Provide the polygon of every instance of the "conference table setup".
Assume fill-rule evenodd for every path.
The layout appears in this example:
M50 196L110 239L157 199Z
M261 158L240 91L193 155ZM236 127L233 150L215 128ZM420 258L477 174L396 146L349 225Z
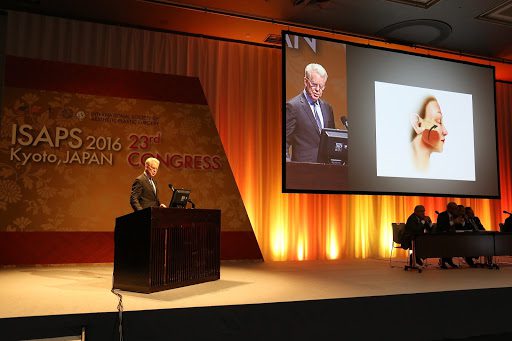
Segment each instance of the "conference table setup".
M490 231L458 231L453 232L422 234L417 236L413 244L413 260L417 257L425 259L426 258L468 257L479 257L512 256L512 233L508 232ZM494 259L490 268L500 269Z

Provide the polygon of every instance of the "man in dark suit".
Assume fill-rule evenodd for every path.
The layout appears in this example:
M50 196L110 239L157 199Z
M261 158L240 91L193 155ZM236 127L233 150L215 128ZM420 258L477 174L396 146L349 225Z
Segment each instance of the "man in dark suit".
M319 143L320 145L320 135L322 128L335 128L334 121L333 110L329 103L320 99L325 88L328 75L325 69L320 64L308 64L305 69L304 86L304 90L286 103L286 157L287 161L305 162L317 162ZM291 148L291 157L290 154L290 146Z
M436 232L451 232L455 231L454 225L459 223L460 218L457 215L457 219L455 219L457 214L458 206L455 202L449 202L447 205L447 209L439 214L437 219L436 228ZM451 257L447 257L445 258L441 258L441 268L445 269L447 268L447 264L456 269L458 266L454 264Z
M466 222L465 226L468 230L479 231L485 231L485 229L479 218L474 213L474 212L471 207L465 207Z
M408 249L412 247L412 240L414 240L416 236L424 233L430 230L432 226L432 222L429 216L425 216L425 207L422 205L418 205L414 208L414 212L408 217L406 224L403 236L403 240L401 244L404 249ZM422 259L416 256L416 264L422 266L423 264Z
M505 219L503 226L501 229L501 232L512 232L512 215L509 215L509 217Z
M437 218L436 231L437 232L448 232L453 231L456 229L452 226L454 225L453 219L453 215L457 212L458 206L455 202L449 202L447 205L447 209L439 214Z
M145 162L145 168L144 173L137 177L132 184L130 199L130 203L134 211L141 210L148 207L167 207L163 204L161 204L158 195L158 187L155 179L154 178L157 173L160 161L155 158L148 158Z
M479 218L474 213L471 207L465 207L465 224L464 226L466 230L477 232L480 231L485 231L485 229ZM466 257L465 259L467 264L471 267L476 267L474 260L478 257ZM492 266L492 256L486 258L487 266Z

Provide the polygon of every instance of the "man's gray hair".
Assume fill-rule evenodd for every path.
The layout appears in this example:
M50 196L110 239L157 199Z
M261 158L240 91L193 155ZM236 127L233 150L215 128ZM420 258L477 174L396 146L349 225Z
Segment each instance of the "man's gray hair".
M159 166L160 162L158 159L152 157L145 159L145 164L147 164Z
M311 74L314 72L315 72L321 77L325 80L327 80L328 76L327 72L322 65L314 63L310 63L312 64L308 64L305 68L305 77L309 79L311 78Z

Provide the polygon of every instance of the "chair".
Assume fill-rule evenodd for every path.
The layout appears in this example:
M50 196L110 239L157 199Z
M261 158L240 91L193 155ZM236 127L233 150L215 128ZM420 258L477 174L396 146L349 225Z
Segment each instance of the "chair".
M495 256L494 259L494 265L496 269L499 269L499 266L502 265L512 265L512 262L503 261L502 259L505 258L502 256ZM504 227L505 227L503 223L499 223L499 231L502 232L507 232L505 231L504 231ZM509 258L511 257L506 257Z
M403 232L405 228L405 224L403 223L392 223L392 242L390 252L389 261L390 267L393 267L392 262L392 260L393 250L397 248L402 248L401 244ZM402 262L405 263L407 262Z
M405 229L405 223L392 223L392 229L393 235L392 242L389 259L390 267L393 267L392 262L392 258L393 250L397 248L402 248L403 238L404 233ZM420 272L422 271L421 268L417 267L413 258L412 252L409 252L408 258L405 262L404 268L406 271L410 269L413 270L417 270ZM414 249L412 245L411 250ZM414 246L414 241L412 241L412 242Z

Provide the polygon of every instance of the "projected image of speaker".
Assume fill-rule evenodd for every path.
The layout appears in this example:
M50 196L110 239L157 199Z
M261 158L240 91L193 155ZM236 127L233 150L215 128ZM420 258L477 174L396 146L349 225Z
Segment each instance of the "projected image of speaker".
M321 163L338 165L343 166L348 165L348 131L344 130L328 128L323 128L321 133L318 153L318 157L317 162Z
M475 63L393 50L378 46L363 45L283 30L282 67L284 71L282 105L282 136L283 192L291 193L304 192L335 193L427 195L458 197L500 198L497 130L500 126L496 118L495 92L495 67L481 62ZM312 63L322 66L328 78L305 68ZM350 129L350 164L348 164L348 133ZM318 133L317 127L329 128ZM334 119L334 113L341 115L340 119ZM321 105L318 111L316 100Z
M183 189L174 189L172 197L170 202L169 207L174 208L185 208L190 196L191 190Z

